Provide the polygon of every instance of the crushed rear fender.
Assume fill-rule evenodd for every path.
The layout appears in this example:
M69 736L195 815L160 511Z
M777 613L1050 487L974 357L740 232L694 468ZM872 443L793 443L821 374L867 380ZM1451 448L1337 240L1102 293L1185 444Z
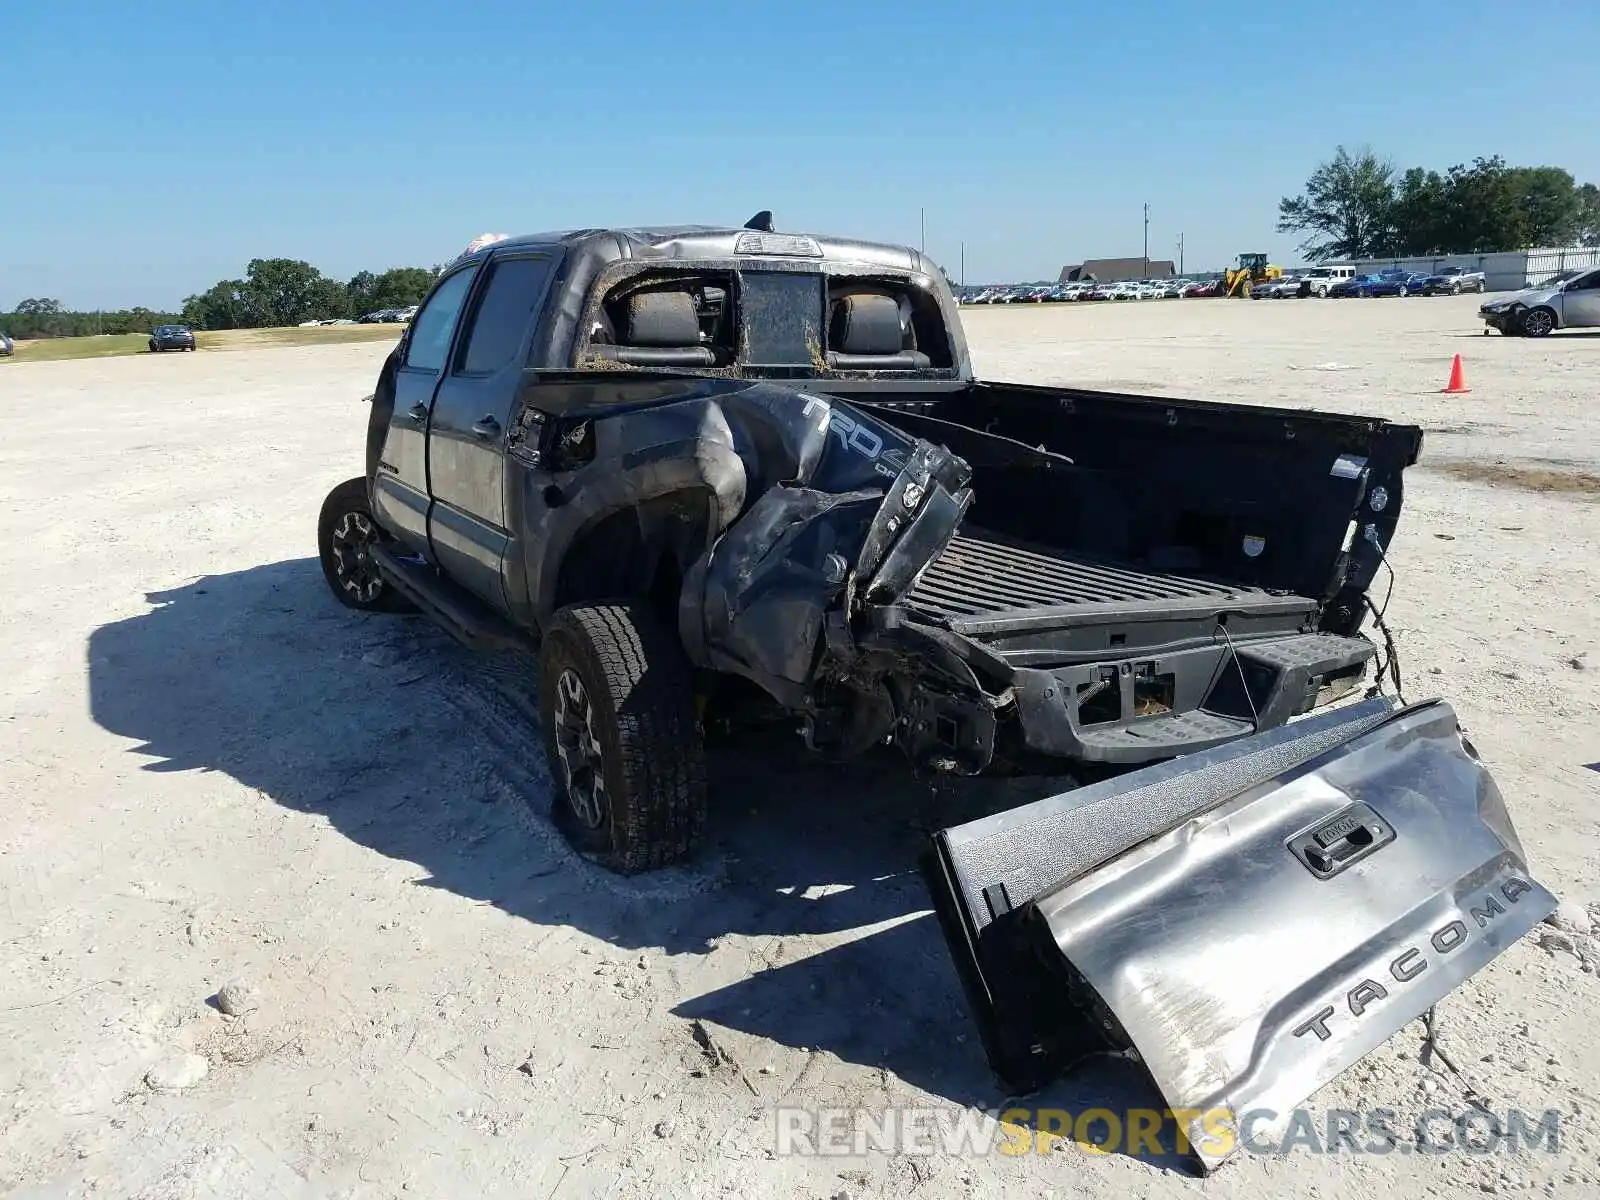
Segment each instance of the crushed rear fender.
M686 648L696 663L752 679L790 708L803 708L832 622L835 635L848 626L856 601L895 599L951 539L972 498L969 464L939 445L911 436L841 400L755 385L721 399L722 409L743 467L752 501L687 574L679 609L679 631Z
M1229 1157L1235 1143L1208 1137L1198 1115L1225 1109L1263 1139L1284 1128L1296 1105L1464 982L1555 909L1556 899L1532 877L1498 788L1462 735L1450 704L1436 700L1404 707L1380 697L937 833L926 866L939 914L994 1068L1010 1087L1029 1092L1088 1054L1133 1048L1174 1113L1183 1113L1193 1153L1207 1172Z

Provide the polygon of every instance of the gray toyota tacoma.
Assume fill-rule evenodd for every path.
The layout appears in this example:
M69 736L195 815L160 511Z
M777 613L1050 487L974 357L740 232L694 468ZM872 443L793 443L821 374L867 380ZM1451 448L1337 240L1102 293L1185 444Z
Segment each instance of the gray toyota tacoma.
M1369 593L1395 529L1421 430L1367 417L976 380L946 277L915 249L775 231L766 212L743 227L589 229L501 239L465 254L442 273L383 368L373 397L364 474L334 488L319 515L320 562L335 597L355 610L422 611L471 647L524 647L535 659L542 736L557 789L551 816L578 849L621 873L658 868L693 854L706 826L705 734L755 719L791 722L816 753L845 759L891 742L921 771L1077 770L1085 786L936 834L922 865L993 1068L1013 1088L1033 1088L1091 1053L1134 1050L1174 1110L1193 1110L1192 1151L1208 1169L1227 1154L1199 1115L1267 1109L1279 1115L1434 1004L1554 909L1555 899L1533 879L1500 795L1444 700L1401 703L1392 645Z

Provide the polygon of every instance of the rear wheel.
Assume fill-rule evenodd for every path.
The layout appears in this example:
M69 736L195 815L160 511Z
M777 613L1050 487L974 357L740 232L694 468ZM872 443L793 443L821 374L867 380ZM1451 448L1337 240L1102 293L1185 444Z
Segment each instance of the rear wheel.
M629 874L665 867L689 856L702 840L706 818L706 782L703 740L696 714L690 668L673 636L654 619L642 603L576 604L559 611L542 639L539 664L539 700L545 747L555 791L551 818L575 847L613 871Z
M1315 295L1320 299L1325 299L1328 294L1328 288L1320 284L1315 290Z
M326 498L319 513L318 528L319 559L326 582L340 603L360 611L391 612L413 611L414 607L381 574L370 553L383 537L369 509L365 477L358 477L338 485Z

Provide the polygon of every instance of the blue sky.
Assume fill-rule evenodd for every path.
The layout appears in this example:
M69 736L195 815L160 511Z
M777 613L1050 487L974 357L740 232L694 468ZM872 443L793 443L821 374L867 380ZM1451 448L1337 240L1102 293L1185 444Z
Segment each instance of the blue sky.
M614 223L735 222L772 207L780 226L916 243L925 206L928 250L957 276L962 242L970 282L1053 276L1063 262L1141 252L1142 202L1151 203L1150 254L1166 258L1184 233L1187 267L1214 268L1244 249L1295 262L1294 237L1274 232L1276 207L1338 143L1369 143L1402 165L1444 166L1495 152L1518 164L1553 164L1600 182L1600 94L1549 38L1600 27L1594 0L1541 0L1534 37L1503 0L1369 0L1111 4L861 0L781 5L603 3L215 0L155 6L76 0L6 14L0 60L0 310L41 294L78 308L174 305L259 256L303 257L333 275L448 259L475 235Z

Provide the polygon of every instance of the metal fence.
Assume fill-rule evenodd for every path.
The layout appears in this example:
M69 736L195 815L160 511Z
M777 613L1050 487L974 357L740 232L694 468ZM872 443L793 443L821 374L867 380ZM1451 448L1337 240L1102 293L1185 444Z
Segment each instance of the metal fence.
M1552 275L1571 269L1600 265L1600 247L1574 247L1576 248L1527 250L1527 275L1529 283L1536 283Z
M1484 271L1487 289L1496 291L1520 289L1539 282L1561 271L1600 264L1600 247L1564 247L1475 254L1357 260L1349 264L1360 274L1399 269L1434 274L1447 265Z

